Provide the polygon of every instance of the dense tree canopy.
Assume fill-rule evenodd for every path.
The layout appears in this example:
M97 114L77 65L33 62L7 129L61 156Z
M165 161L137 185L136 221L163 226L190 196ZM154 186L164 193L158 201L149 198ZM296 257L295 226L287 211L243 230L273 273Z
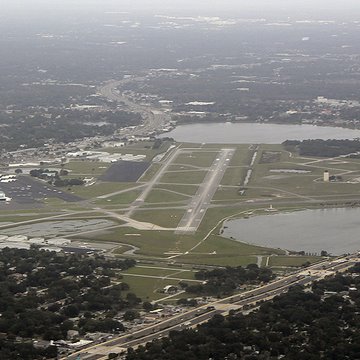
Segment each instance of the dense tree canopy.
M126 360L203 360L244 359L248 360L273 359L302 360L335 359L340 360L360 358L360 291L360 280L356 273L352 275L339 275L326 279L314 284L312 291L308 291L299 286L295 286L287 293L276 297L273 301L265 302L257 309L247 315L240 313L230 315L226 317L217 314L208 322L193 329L171 332L169 337L157 340L135 351L130 349L127 355ZM359 264L352 271L360 271Z
M283 144L287 149L292 150L297 150L300 155L305 156L328 157L338 157L336 156L351 154L360 151L360 140L352 140L346 139L342 140L330 139L328 140L316 139L314 140L305 140L301 141L295 140L286 140Z
M206 270L200 271L195 274L195 278L199 280L203 280L204 284L191 285L186 287L186 292L198 295L211 295L215 296L228 295L232 293L242 285L245 284L257 284L261 282L269 282L273 277L271 269L265 268L260 268L255 264L251 264L246 267L233 267L219 268L211 270Z
M36 359L49 355L32 348L31 339L58 340L66 338L68 330L76 329L82 334L95 331L108 332L115 332L124 331L124 326L118 321L106 316L109 313L116 313L130 308L142 301L133 294L128 292L129 286L124 283L112 284L108 275L115 269L124 270L135 265L135 260L109 260L99 255L91 256L40 251L35 249L27 250L10 249L6 248L0 251L0 332L6 334L6 338L1 344L0 359L20 359L12 355L15 351L29 353L21 359ZM13 342L16 337L23 338L21 342ZM106 315L98 317L97 312Z

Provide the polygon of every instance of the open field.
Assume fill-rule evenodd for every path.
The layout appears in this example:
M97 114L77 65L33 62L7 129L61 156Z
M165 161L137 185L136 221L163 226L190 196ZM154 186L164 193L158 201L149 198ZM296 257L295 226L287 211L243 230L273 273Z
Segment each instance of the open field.
M245 266L249 264L253 264L257 262L257 258L254 256L240 256L242 255L224 256L217 255L199 254L195 253L184 257L180 257L176 259L180 262L195 264L213 265L218 266Z
M193 252L196 253L206 253L219 255L224 256L229 256L260 255L281 254L285 254L282 250L263 247L249 244L229 239L213 234L204 242L196 248Z
M241 197L238 193L238 191L239 187L227 187L219 186L213 198L213 203L216 203L220 201L240 201L244 200Z
M208 168L207 167L211 166L211 165L215 159L218 151L216 150L210 150L212 151L207 150L209 151L200 152L192 151L194 152L184 153L180 155L175 159L174 164L180 164L189 165Z
M191 248L195 244L193 237L190 236L180 235L175 236L172 231L141 231L127 227L118 228L108 232L100 236L87 235L81 237L81 239L111 242L128 244L140 249L135 252L137 254L149 257L162 258L168 258L170 253L175 253L184 252ZM125 249L119 249L121 253Z
M73 210L74 206L76 209L78 206L78 204L75 204L77 205L69 207L67 202L61 199L52 197L48 197L43 200L43 204L46 208L50 209L51 208L64 208L64 206L67 208L72 208Z
M251 159L251 155L252 151L250 146L248 145L233 145L230 147L235 147L236 151L231 160L229 165L230 167L232 166L247 165L250 163ZM225 146L223 147L229 147L229 145Z
M194 170L192 171L188 171L184 172L180 171L174 172L167 172L161 177L160 182L161 183L169 183L190 184L201 184L203 181L207 172L202 170Z
M96 200L96 204L99 205L125 205L129 204L134 201L135 201L141 192L141 190L131 190L109 197L105 199L100 199Z
M320 260L321 258L322 257L310 256L273 256L275 257L270 257L269 262L269 266L272 267L296 267L301 266L307 262L312 263Z
M356 161L346 161L339 163L333 160L320 160L307 158L305 162L303 158L294 156L290 157L288 152L282 151L280 161L265 163L257 163L255 167L249 183L249 189L246 193L247 197L253 197L262 196L265 194L275 197L290 197L307 198L316 200L317 196L326 196L354 194L360 192L360 183L354 184L343 182L332 182L326 183L322 182L324 170L329 170L330 174L335 175L341 175L345 181L360 176L359 169L360 162ZM259 152L271 148L270 146L261 146Z
M209 168L205 167L200 167L191 165L179 164L169 165L168 170L170 172L176 171L179 172L184 172L198 170L206 170Z
M65 164L64 166L64 170L68 170L70 172L69 173L68 177L81 176L96 176L100 175L106 171L110 164L101 162L85 160L71 160L71 161Z
M315 166L320 167L326 169L333 169L334 172L338 171L341 172L344 170L359 171L360 163L360 159L351 159L347 158L345 159L341 159L333 160L323 159L312 164Z
M214 260L214 264L226 265L226 259L232 258L231 262L243 261L248 261L250 255L252 263L257 255L269 255L273 254L278 255L284 254L283 250L271 249L238 242L215 235L211 235L206 241L200 242L206 234L197 233L193 236L189 235L177 235L172 231L141 231L130 228L118 228L96 237L96 241L108 241L131 245L137 248L136 254L148 257L152 257L165 259L178 254L179 256L172 259L175 261L182 261L188 263L193 263L200 264L205 257L207 260ZM124 248L120 248L116 253L121 254L128 249ZM93 235L89 235L81 238L86 239L94 239ZM206 262L206 264L211 264L211 262Z
M139 221L146 222L154 223L154 224L168 228L172 228L176 227L178 223L184 212L184 210L179 210L175 209L171 210L164 210L158 209L160 210L144 210L136 212L133 218Z
M45 217L46 215L47 214L28 215L26 213L22 214L4 214L0 213L0 227L8 223L16 223L26 221L34 220L39 219L40 222L42 216Z
M144 301L152 301L160 299L165 297L165 294L160 292L165 286L170 285L177 285L179 281L175 280L151 278L143 277L136 277L127 275L123 275L122 280L130 286L130 292L134 293Z
M167 277L172 277L189 280L193 280L195 279L194 275L196 271L191 270L187 269L175 268L160 266L138 266L129 269L122 273L130 274L150 276Z
M146 171L138 180L140 182L146 182L151 180L156 173L160 170L161 166L161 164L157 163L152 163L148 169Z
M105 148L101 150L111 153L131 154L136 155L146 155L146 161L151 161L156 155L164 153L167 151L171 144L171 142L163 141L159 148L155 149L153 148L154 142L152 141L142 141L144 142L139 142L127 145L123 147L117 147Z
M89 208L85 207L76 206L76 204L71 204L71 206L67 204L66 209L62 208L52 207L47 207L45 206L41 208L29 210L2 211L0 211L0 219L7 219L11 218L15 222L19 222L29 220L36 220L40 222L47 217L57 216L71 218L76 218L80 216L99 216L102 214L95 211L90 210L91 215L89 215Z
M70 192L79 196L83 198L90 199L103 195L130 188L135 185L132 183L118 183L97 181L94 185L86 186L73 186L70 191Z
M186 196L170 191L158 189L154 189L145 200L148 203L167 203L178 202L185 203L189 200L189 196Z
M237 186L242 183L246 175L247 169L247 168L248 167L239 165L238 167L228 167L221 182L221 185L226 185Z
M151 300L156 300L167 296L169 295L158 292L168 285L177 285L181 281L195 284L198 281L194 281L194 275L196 271L187 269L166 267L162 263L157 266L142 266L140 265L122 272L124 279L130 286L130 290L135 292L136 294L144 299ZM182 297L179 293L174 299Z
M138 182L113 183L99 181L90 186L73 186L69 191L86 200L78 203L69 203L49 197L36 212L28 210L12 212L0 209L0 214L2 222L16 222L41 218L47 215L69 212L68 219L79 216L75 212L82 210L96 210L88 216L96 215L111 218L111 210L118 214L128 214L134 220L150 223L170 229L170 231L138 230L129 226L105 230L100 233L80 235L87 241L109 241L122 244L114 253L123 256L134 256L139 259L158 259L175 262L175 264L238 265L256 263L277 268L285 267L300 266L306 261L316 261L318 257L286 256L284 251L251 245L224 238L219 235L222 220L229 217L244 217L248 211L255 211L255 215L263 214L271 203L279 211L322 207L324 202L328 200L351 202L360 192L360 183L345 183L360 178L360 159L333 159L301 158L284 150L281 145L255 145L183 144L179 147L185 151L176 157L167 156L158 163L153 163ZM203 211L205 215L195 233L186 235L174 233L190 202L198 190L214 161L225 148L234 148L235 152L229 162L213 198L208 200L210 207ZM109 164L86 161L72 161L64 166L72 171L71 175L84 173L96 177L105 171ZM150 159L157 154L166 151L170 143L164 144L162 149L152 149L152 143L143 142L132 145L125 148L114 148L113 152L144 154ZM252 173L244 195L238 194L256 150L257 155L252 165ZM154 181L146 194L147 198L139 200L146 187L146 182L151 180L164 165L166 169L161 178ZM341 175L344 181L324 183L322 179L324 169L328 169L330 174ZM166 276L173 273L172 269L168 271L149 270L153 275ZM131 189L140 185L145 187ZM103 198L97 198L103 195L109 195Z
M201 232L205 233L215 226L219 221L228 217L237 215L240 216L246 212L248 208L247 206L241 207L229 207L223 206L225 207L214 208L210 208L208 209L204 218L202 222L199 227L199 232Z
M195 194L197 190L198 186L189 184L187 185L174 185L164 184L160 184L154 187L156 188L153 189L166 189L172 191L173 191L186 195L191 196Z

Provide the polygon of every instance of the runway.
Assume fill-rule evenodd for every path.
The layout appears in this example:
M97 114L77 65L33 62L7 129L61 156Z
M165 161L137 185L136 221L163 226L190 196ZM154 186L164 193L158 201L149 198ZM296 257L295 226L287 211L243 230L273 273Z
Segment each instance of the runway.
M211 166L203 182L199 187L197 192L191 201L182 219L181 219L175 232L177 234L190 234L195 232L199 226L221 181L231 159L236 149L222 149Z

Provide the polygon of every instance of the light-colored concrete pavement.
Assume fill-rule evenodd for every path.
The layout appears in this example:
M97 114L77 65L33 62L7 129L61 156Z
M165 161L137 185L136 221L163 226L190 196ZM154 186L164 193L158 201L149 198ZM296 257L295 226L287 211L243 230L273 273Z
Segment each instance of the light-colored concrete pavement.
M218 156L214 161L209 170L203 182L199 187L197 192L192 199L186 212L180 221L175 233L182 234L194 233L200 224L221 181L229 163L235 151L234 149L222 149Z
M207 321L215 314L228 314L230 310L240 311L246 306L256 306L257 302L267 301L280 294L287 291L290 287L297 284L307 286L317 280L321 279L330 274L334 274L339 271L344 271L359 261L357 254L335 259L328 259L305 269L297 271L285 277L278 279L249 291L243 293L230 296L191 310L185 313L170 318L130 334L123 335L115 339L110 340L102 344L98 344L87 348L72 355L67 358L69 360L75 360L80 354L82 359L86 360L97 359L106 359L109 353L124 350L130 347L135 348L148 342L168 335L171 330L181 330L187 327L193 327ZM102 357L93 358L99 355Z

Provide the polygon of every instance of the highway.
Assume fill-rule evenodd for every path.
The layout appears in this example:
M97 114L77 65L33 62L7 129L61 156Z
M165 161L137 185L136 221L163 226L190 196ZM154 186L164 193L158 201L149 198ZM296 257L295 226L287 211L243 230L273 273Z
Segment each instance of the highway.
M99 94L108 99L125 105L129 111L141 114L144 122L140 126L122 129L119 131L121 135L125 136L140 135L148 135L149 133L161 130L167 122L168 123L171 119L171 115L157 109L152 109L147 105L137 104L133 102L125 95L116 89L121 86L133 81L140 81L144 79L139 77L140 78L132 78L119 81L110 81L98 89Z
M235 151L234 149L222 149L218 156L214 161L207 173L203 182L199 187L195 195L192 199L188 207L186 212L180 221L175 232L177 234L190 234L196 231L200 224L221 181L229 163Z
M350 256L334 259L329 259L303 269L297 271L287 276L251 290L225 298L191 310L179 315L177 315L133 333L127 334L100 344L92 346L73 354L65 359L72 360L76 360L79 355L82 360L89 360L106 359L109 352L119 352L123 349L143 345L152 340L166 336L173 330L181 330L187 327L192 327L205 322L212 318L216 314L226 315L231 311L242 311L247 306L253 306L260 302L269 300L278 295L287 291L292 286L296 284L306 286L329 275L344 271L356 263L360 261L356 254Z

